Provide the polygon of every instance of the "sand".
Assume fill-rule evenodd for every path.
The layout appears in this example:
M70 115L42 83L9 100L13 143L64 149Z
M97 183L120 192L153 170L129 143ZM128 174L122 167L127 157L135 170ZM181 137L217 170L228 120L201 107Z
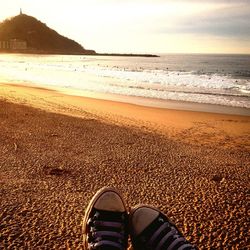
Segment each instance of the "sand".
M123 194L129 208L139 203L145 203L157 206L171 218L188 238L201 249L248 249L249 210L250 117L152 108L117 102L80 97L69 96L56 91L27 86L9 85L1 83L0 89L0 249L82 249L81 223L87 203L95 192L103 186L113 186L119 188Z

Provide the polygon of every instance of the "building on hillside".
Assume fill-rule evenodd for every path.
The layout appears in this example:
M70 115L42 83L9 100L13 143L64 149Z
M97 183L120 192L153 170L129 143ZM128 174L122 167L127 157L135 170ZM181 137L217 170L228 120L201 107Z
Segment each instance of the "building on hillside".
M0 51L1 49L4 50L9 50L10 49L10 45L9 41L0 41Z
M8 41L0 41L0 50L26 50L27 48L27 42L19 39L11 39Z
M16 39L11 39L10 42L10 49L13 50L26 50L27 48L27 42L22 40Z

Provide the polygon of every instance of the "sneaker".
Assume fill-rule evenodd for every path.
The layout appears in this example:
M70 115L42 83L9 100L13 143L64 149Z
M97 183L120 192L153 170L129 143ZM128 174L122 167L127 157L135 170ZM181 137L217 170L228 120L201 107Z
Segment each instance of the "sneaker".
M127 227L128 217L125 204L121 196L117 190L113 188L106 187L99 190L94 196L91 200L85 212L85 215L83 221L83 242L85 250L123 250L127 248L128 236L128 231Z
M129 221L129 227L133 248L135 250L143 250L141 249L150 250L191 250L195 249L183 236L174 224L161 212L157 209L150 206L145 205L141 205L132 209L130 214Z

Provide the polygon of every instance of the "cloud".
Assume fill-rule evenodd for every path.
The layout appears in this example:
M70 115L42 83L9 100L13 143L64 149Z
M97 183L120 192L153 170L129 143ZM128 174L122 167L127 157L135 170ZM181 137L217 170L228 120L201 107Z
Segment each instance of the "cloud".
M149 3L153 4L162 3L202 3L209 3L218 4L222 3L229 4L236 3L240 4L241 3L245 3L250 4L250 0L104 0L88 0L85 2L93 2L102 4L111 3L116 4L125 3L123 4L130 3L139 3L144 4ZM80 1L78 0L73 0L73 2L76 1ZM79 0L81 1L83 0Z
M196 15L188 16L178 20L172 25L167 25L160 30L160 32L167 33L195 34L200 35L204 34L225 37L246 38L250 38L250 24L249 20L250 14L250 5L245 3L250 1L240 1L235 4L228 4L224 6L220 6L219 8L215 8L206 12L197 13ZM232 2L230 1L219 1L222 2Z

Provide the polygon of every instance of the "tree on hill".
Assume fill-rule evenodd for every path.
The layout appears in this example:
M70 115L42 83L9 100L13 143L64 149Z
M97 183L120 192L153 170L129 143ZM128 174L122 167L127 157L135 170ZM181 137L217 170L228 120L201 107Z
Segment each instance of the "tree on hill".
M52 52L75 53L90 53L94 54L94 51L85 50L81 45L74 41L57 33L57 32L35 18L24 14L19 15L14 17L6 20L0 23L0 41L8 41L12 39L19 39L27 42L28 49L31 49L46 52Z

